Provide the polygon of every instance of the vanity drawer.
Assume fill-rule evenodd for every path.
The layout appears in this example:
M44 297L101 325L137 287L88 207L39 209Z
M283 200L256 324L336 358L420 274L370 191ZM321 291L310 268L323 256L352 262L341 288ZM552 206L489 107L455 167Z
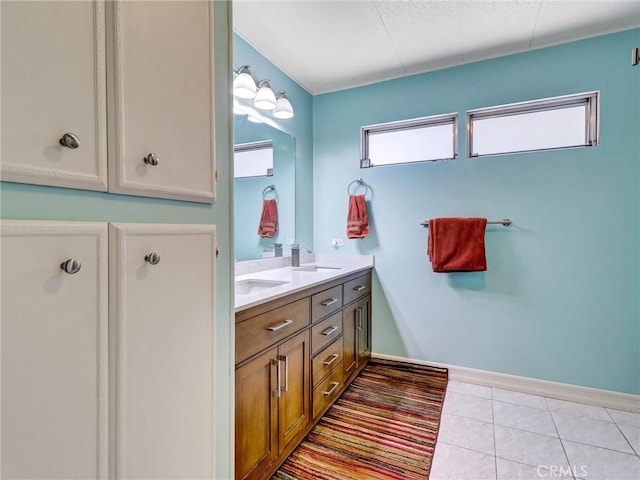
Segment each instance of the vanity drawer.
M367 274L352 280L344 283L344 292L343 296L345 305L358 298L366 294L370 293L371 289L371 273Z
M326 346L342 335L343 329L342 312L338 312L322 321L312 327L312 355L314 355L322 350Z
M258 352L274 344L310 324L309 309L309 298L305 298L264 313L237 324L236 329L235 362L238 363Z
M313 393L313 418L316 418L319 414L323 412L326 407L336 399L343 386L343 370L341 362L331 373L314 388Z
M311 297L312 307L312 323L335 311L339 310L343 306L342 285L337 286L316 294Z
M315 356L312 361L313 384L316 385L339 364L342 364L343 360L343 348L344 348L342 340L338 340L331 344Z

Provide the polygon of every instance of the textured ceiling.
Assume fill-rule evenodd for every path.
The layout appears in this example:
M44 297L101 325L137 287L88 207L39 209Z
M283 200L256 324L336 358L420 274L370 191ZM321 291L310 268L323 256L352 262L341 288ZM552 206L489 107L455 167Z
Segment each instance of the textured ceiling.
M457 65L632 28L640 26L640 0L385 0L381 1L351 0L332 1L322 0L233 0L233 30L313 95Z

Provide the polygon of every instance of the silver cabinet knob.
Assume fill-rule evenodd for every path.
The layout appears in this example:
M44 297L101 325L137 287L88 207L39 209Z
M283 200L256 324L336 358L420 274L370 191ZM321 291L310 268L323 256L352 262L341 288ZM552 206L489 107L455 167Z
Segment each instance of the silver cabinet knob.
M75 135L71 133L65 133L59 140L60 145L71 149L75 149L79 147L80 141L79 143L79 138Z
M81 270L81 263L79 260L73 259L68 259L60 264L60 268L65 272L69 274L74 274Z
M144 163L148 165L154 166L158 165L159 161L157 155L154 153L149 153L148 155L144 157Z
M152 265L156 265L159 263L160 259L160 255L154 252L151 253L145 256L145 261Z

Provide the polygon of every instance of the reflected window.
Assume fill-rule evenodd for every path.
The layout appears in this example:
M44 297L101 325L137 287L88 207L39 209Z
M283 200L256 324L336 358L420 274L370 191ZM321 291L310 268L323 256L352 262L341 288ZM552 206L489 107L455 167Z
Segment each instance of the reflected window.
M455 159L457 155L457 113L447 114L361 127L361 168L386 165Z
M273 145L272 141L263 141L234 145L234 178L241 178L265 176L273 176Z
M472 157L592 146L598 145L598 91L580 94L532 101L467 111L468 155Z

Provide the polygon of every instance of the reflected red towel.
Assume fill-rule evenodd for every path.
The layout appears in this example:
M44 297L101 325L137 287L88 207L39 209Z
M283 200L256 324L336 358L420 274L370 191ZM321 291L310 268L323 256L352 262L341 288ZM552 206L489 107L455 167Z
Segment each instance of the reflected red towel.
M261 217L258 231L258 235L262 237L271 238L278 232L278 217L277 204L275 199L264 199Z
M347 224L347 236L349 239L356 238L364 238L369 232L368 216L366 207L365 196L363 195L350 195L349 200Z
M427 252L432 264L433 271L441 273L448 272L487 271L484 239L487 220L483 218L436 218L429 221L429 231Z

